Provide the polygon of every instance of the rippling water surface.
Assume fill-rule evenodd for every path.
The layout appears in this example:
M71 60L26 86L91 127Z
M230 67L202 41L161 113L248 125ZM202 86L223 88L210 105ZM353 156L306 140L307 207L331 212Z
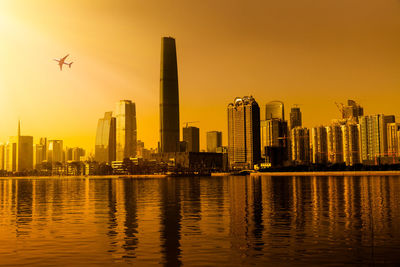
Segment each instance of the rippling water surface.
M224 266L280 264L286 265L333 264L400 264L400 177L211 177L197 178L182 178L152 179L62 179L0 179L0 265L8 266L21 264L49 266L62 265L72 266L83 265L122 265L126 264L145 265L193 265Z

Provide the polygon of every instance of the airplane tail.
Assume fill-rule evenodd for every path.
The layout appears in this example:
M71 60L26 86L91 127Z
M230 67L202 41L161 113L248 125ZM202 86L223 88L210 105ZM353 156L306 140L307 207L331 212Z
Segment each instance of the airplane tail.
M69 68L71 68L71 66L73 62L72 62L68 64Z

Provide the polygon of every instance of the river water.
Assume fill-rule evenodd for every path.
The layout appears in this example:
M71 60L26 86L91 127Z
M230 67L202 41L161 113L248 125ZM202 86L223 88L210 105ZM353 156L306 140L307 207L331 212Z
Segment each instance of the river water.
M0 179L0 265L77 266L116 266L132 264L139 266L163 265L172 266L186 265L191 266L294 265L400 264L400 177L242 177L225 177L200 177L150 179L82 178Z

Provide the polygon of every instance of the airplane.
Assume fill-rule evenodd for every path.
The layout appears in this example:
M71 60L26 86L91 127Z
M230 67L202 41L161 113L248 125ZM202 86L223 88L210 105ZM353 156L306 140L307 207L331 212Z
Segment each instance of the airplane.
M64 64L69 66L71 69L71 66L73 62L67 63L66 64L65 60L69 55L69 54L64 57L60 59L55 59L53 60L57 61L60 68L60 72L62 69L62 67Z

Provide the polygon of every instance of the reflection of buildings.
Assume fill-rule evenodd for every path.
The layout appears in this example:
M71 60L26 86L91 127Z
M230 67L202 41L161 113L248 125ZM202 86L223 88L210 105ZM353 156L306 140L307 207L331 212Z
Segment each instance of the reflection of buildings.
M181 222L182 218L181 211L181 199L179 189L181 180L162 180L160 189L161 193L161 212L160 216L161 220L161 244L164 261L165 266L179 266L182 264L180 259L181 255L181 246L180 242L181 238Z
M177 145L180 140L179 135L179 98L178 79L177 60L175 39L170 37L163 37L161 45L161 60L160 83L160 146L161 152L177 152Z
M110 163L116 159L116 119L112 116L112 112L106 112L103 118L99 119L97 127L96 139L95 150L95 160L100 163L105 162Z
M231 168L253 168L255 164L259 163L261 157L260 140L260 110L258 104L252 96L248 97L246 96L242 98L237 97L234 101L228 105L228 150L229 164Z
M121 161L126 158L135 157L137 148L137 133L136 116L136 112L135 103L129 100L122 100L117 103L115 115L116 119L116 160ZM112 132L111 125L110 127L110 132Z

